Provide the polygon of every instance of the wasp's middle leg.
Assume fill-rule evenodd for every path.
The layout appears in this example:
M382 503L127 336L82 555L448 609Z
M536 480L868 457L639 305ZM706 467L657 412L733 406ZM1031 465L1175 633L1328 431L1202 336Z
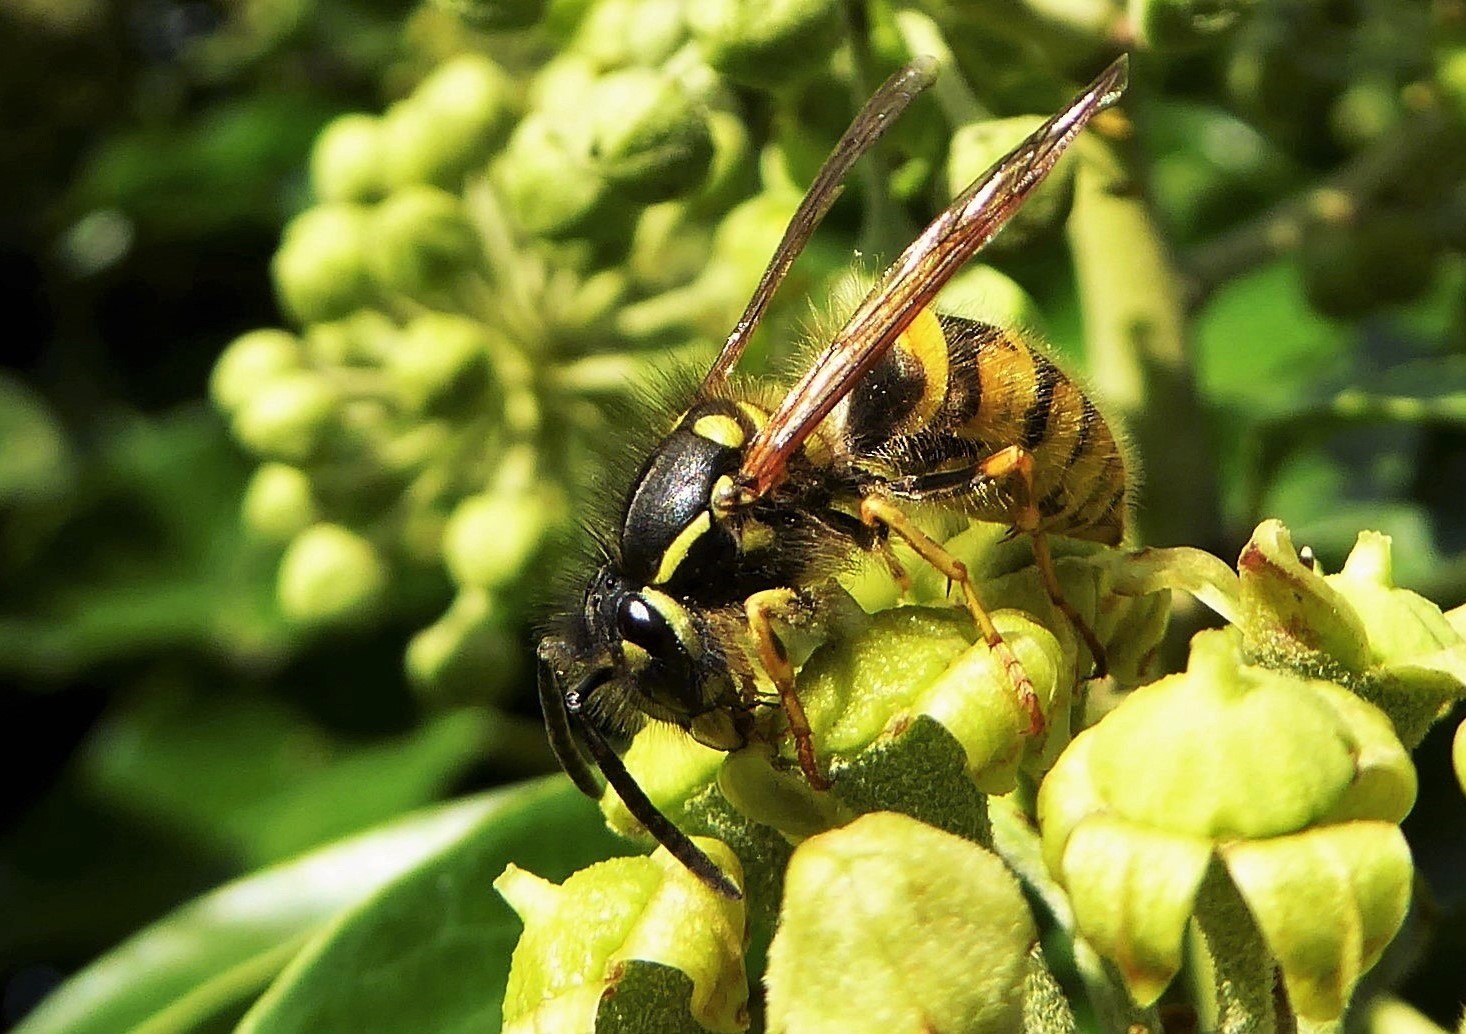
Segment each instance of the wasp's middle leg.
M984 641L994 655L1003 665L1029 718L1029 733L1035 736L1043 731L1045 720L1036 690L1015 653L999 632L978 596L965 564L919 528L902 509L879 495L868 495L861 500L861 517L869 524L879 523L901 538L920 556L960 588L966 605Z

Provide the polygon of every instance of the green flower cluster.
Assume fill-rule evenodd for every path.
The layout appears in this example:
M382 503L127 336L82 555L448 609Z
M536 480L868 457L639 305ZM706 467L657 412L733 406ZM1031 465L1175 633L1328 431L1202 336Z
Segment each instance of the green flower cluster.
M800 691L832 791L813 793L798 774L784 728L775 720L761 741L729 756L650 728L632 743L625 763L661 810L720 851L715 856L746 890L736 907L657 852L658 891L688 903L687 929L720 928L735 907L753 946L747 956L703 953L695 963L732 981L749 967L764 983L768 1030L1016 1030L1073 1030L1072 1004L1054 986L1017 873L1044 902L1059 937L1105 961L1082 972L1094 1002L1129 1001L1111 1019L1158 1029L1152 1006L1183 966L1192 919L1203 932L1223 1029L1274 1029L1273 968L1281 972L1293 1014L1307 1024L1333 1023L1402 924L1413 886L1413 862L1398 825L1413 805L1417 779L1405 744L1466 693L1466 639L1439 610L1388 582L1388 540L1367 532L1339 575L1323 576L1300 563L1280 525L1260 526L1234 571L1195 549L1124 551L1069 546L1057 563L1065 593L1112 653L1118 690L1144 682L1166 625L1170 587L1189 590L1236 623L1196 636L1188 668L1116 698L1086 700L1088 656L1015 544L979 524L950 537L946 545L982 575L982 593L1040 693L1047 726L1034 737L1003 671L957 609L936 605L946 587L920 574L898 606L892 580L873 567L846 582L853 595L800 668ZM555 900L564 935L515 957L515 982L528 1005L506 1011L507 1030L532 1029L536 1010L560 1008L568 952L577 957L573 994L613 1001L628 974L620 944L598 954L585 946L593 913L632 893L620 869L595 867L574 877ZM641 1022L687 1012L710 1030L729 1029L682 991L663 985L664 996L645 1003ZM610 825L629 837L643 834L610 790L602 802ZM508 894L532 930L537 909ZM1368 701L1370 685L1410 686ZM1364 629L1357 641L1339 631L1342 620ZM693 987L716 978L689 967ZM603 1014L595 1030L618 1030Z
M755 743L728 756L649 728L632 742L625 764L652 801L740 884L743 902L716 897L663 853L595 865L557 886L512 868L497 885L526 922L505 1005L506 1030L741 1029L760 1016L769 1030L1073 1030L1076 1020L1035 932L1055 928L1092 1001L1116 1025L1160 1029L1151 1005L1181 968L1191 918L1204 933L1221 1013L1268 1017L1274 966L1298 1017L1331 1023L1400 925L1412 872L1397 826L1415 796L1408 750L1464 691L1463 621L1390 584L1387 542L1366 536L1342 572L1326 577L1300 561L1279 525L1259 527L1236 572L1200 551L1062 548L1057 570L1067 598L1106 647L1113 681L1092 685L1088 652L1017 543L992 525L945 529L1037 690L1046 723L1036 735L1007 678L932 570L903 555L914 582L905 595L876 567L850 576L808 643L790 643L829 794L815 793L797 773L779 709L768 708ZM906 207L938 208L1034 123L990 117L1068 94L1060 69L1097 66L1121 36L1176 54L1230 40L1227 82L1275 142L1324 126L1371 148L1400 130L1399 164L1451 116L1461 61L1433 52L1419 68L1431 105L1326 87L1291 92L1308 103L1273 104L1317 12L1250 14L1248 2L934 4L933 14L871 5L858 32L835 0L582 0L566 3L449 0L488 28L528 29L451 60L381 116L346 115L321 135L311 166L316 203L288 227L273 269L293 330L256 330L231 344L214 373L213 395L241 444L261 460L244 506L249 527L283 547L278 596L287 615L308 626L367 623L451 578L455 599L410 645L407 667L426 693L482 697L525 683L512 645L600 466L598 441L626 441L618 403L677 363L703 368L744 304L809 180L858 97L914 52L936 56L942 79L873 157L858 246L885 253L909 240ZM1303 248L1310 291L1325 311L1398 298L1394 247L1434 263L1440 243L1412 238L1428 208L1352 179L1310 196L1263 245ZM1103 297L1087 258L1125 244L1134 224L1105 224L1134 192L1095 174L1123 164L1114 150L1077 148L1007 231L1007 245L1051 233L1086 195L1086 226L1072 228L1086 306ZM831 215L837 248L817 238L788 281L749 364L851 270L851 214ZM1188 670L1150 684L1174 589L1192 593L1231 623L1194 641ZM1033 327L1039 320L1024 291L995 271L976 266L949 284L947 308L977 298L987 319ZM1138 316L1119 304L1094 319L1164 340L1181 318L1169 286ZM1318 31L1335 46L1359 41L1385 16L1368 3L1357 24ZM1246 243L1198 258L1199 281L1225 281ZM611 793L602 806L613 829L643 833ZM995 45L1042 58L1017 71ZM763 1008L749 1007L749 973L766 987ZM1269 121L1275 111L1305 112L1298 126Z

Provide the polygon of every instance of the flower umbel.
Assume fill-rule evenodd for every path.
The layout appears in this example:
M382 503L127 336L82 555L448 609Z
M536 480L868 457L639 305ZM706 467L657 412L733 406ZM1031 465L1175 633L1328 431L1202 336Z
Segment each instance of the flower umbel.
M1080 931L1119 966L1138 1002L1153 1002L1180 967L1183 935L1207 873L1216 864L1235 885L1284 975L1294 1007L1301 1015L1323 1020L1340 1014L1358 977L1374 963L1403 920L1413 876L1409 853L1397 825L1415 800L1415 771L1386 716L1339 685L1245 664L1233 633L1212 630L1196 637L1188 670L1142 688L1070 745L1043 783L1038 804L1047 863L1073 899Z

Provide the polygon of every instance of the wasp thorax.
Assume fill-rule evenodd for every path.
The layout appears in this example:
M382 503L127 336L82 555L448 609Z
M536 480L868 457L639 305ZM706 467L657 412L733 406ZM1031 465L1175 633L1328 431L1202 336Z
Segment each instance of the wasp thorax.
M671 433L659 443L637 476L627 500L620 535L622 564L627 577L680 596L694 590L704 594L736 563L740 549L735 529L714 513L713 500L720 486L729 484L741 460L743 448L753 430L749 416L739 405L723 400L702 401L683 416Z

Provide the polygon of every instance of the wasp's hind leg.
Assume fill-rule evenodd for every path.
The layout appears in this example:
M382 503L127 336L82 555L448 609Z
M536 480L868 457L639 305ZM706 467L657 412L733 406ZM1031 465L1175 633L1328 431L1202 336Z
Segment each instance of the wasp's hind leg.
M1106 651L1095 632L1067 599L1058 580L1054 562L1045 533L1040 530L1041 516L1033 500L1033 459L1031 453L1019 446L1010 446L985 459L979 466L981 476L991 479L1004 479L1016 486L1013 517L1014 528L1030 537L1036 565L1050 600L1084 641L1093 661L1092 678L1103 678L1108 672Z
M1049 597L1084 641L1091 655L1093 668L1090 678L1104 678L1108 673L1108 664L1106 651L1097 634L1066 598L1058 581L1054 563L1045 534L1040 531L1029 532L1036 564Z
M884 526L902 539L920 556L961 589L965 603L986 645L1005 668L1029 720L1029 733L1036 736L1043 731L1045 720L1037 693L1019 659L997 629L977 594L965 565L935 540L919 529L904 511L889 501L877 495L863 497L861 504L861 517L867 524Z
M814 750L812 732L805 712L795 690L795 673L787 652L773 625L775 619L798 618L807 608L801 594L791 588L776 588L755 593L746 600L745 609L748 625L756 646L760 662L777 689L781 704L787 716L800 767L811 787L820 791L829 790L830 784L817 765Z

